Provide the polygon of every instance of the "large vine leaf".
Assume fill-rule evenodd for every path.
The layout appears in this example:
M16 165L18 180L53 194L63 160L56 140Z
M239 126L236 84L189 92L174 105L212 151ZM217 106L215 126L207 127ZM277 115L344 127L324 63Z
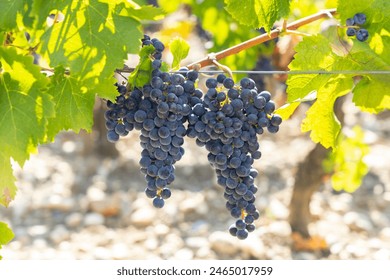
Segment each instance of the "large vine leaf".
M112 75L112 71L119 65L120 66L128 53L137 52L139 47L139 40L142 34L138 29L136 20L129 17L123 17L114 13L113 9L110 5L94 0L88 1L71 1L70 5L64 7L61 11L64 15L64 19L62 22L54 23L42 37L42 44L38 52L42 54L49 64L55 66L60 65L69 66L71 71L75 74L84 76L89 74L98 77ZM120 22L120 25L128 27L117 30L115 22ZM93 73L90 69L95 65Z
M59 65L69 68L73 76L83 77L82 84L90 89L107 88L108 84L112 85L112 79L113 70L122 67L128 53L137 53L139 49L141 36L140 25L140 19L153 19L162 15L161 10L150 6L140 7L128 1L118 0L114 1L90 0L88 1L67 1L60 6L53 3L46 11L53 10L64 15L64 20L53 24L42 36L42 43L38 51L53 68ZM99 96L113 100L116 95L116 91L109 92L97 92Z
M69 76L65 74L65 69L61 67L55 68L55 75L51 77L52 81L49 89L53 96L53 100L55 104L55 110L56 114L55 117L49 120L48 131L48 136L51 141L56 134L62 130L72 129L77 133L79 130L84 128L88 130L92 127L93 121L93 109L95 98L95 93L88 90L79 79L71 75Z
M350 59L352 69L361 70L383 70L390 71L390 19L388 15L390 14L390 2L386 0L359 0L353 1L339 0L338 11L343 22L348 18L359 12L366 13L367 20L363 27L369 31L369 39L365 42L360 42L354 39L352 49L350 50L348 58ZM390 108L390 79L389 75L364 75L360 81L353 90L353 101L361 110L373 113L377 113Z
M335 147L337 138L341 127L333 111L334 103L337 98L350 92L353 86L353 82L352 77L347 77L344 75L333 75L311 74L309 75L291 75L287 81L288 87L288 101L292 103L300 99L304 100L306 96L314 90L317 90L317 98L312 107L308 110L306 118L302 121L302 132L311 131L310 136L314 142L320 142L325 148ZM294 60L289 66L291 70L322 70L341 70L348 67L344 57L333 53L330 41L322 35L306 37L296 48L297 53Z
M290 70L335 71L348 71L352 74L344 75L340 74L324 75L320 74L302 75L291 75L287 82L288 101L292 103L303 98L313 90L317 90L317 100L308 111L306 119L302 122L302 131L311 131L312 141L319 142L326 147L335 147L337 136L340 130L340 125L333 112L333 104L336 99L350 91L354 93L353 100L362 110L374 113L390 108L390 93L388 89L390 85L390 79L388 75L378 75L370 74L370 71L390 71L390 21L384 18L384 14L390 13L390 4L385 5L385 0L372 0L364 11L371 22L364 26L369 32L370 36L367 42L359 42L354 38L349 40L353 44L349 51L346 42L337 41L333 39L346 34L344 29L339 30L335 28L329 30L326 37L322 35L307 37L295 47L297 52L290 66ZM354 4L348 4L352 8L348 10L344 1L339 2L343 8L340 12L349 15L343 17L353 17L356 9ZM286 116L290 115L296 104L291 109ZM384 19L377 22L377 18ZM358 73L361 70L363 74Z
M286 16L289 14L289 0L250 0L246 1L236 0L225 0L226 5L226 9L232 16L236 20L243 25L247 25L253 28L259 28L263 27L268 32L270 31L274 24L276 20Z
M38 144L45 141L46 133L47 118L53 117L54 113L52 100L49 95L42 91L46 89L48 83L48 79L40 73L40 68L33 64L33 57L19 55L14 48L10 48L0 47L0 61L2 70L0 74L0 112L2 112L0 119L0 144L1 148L0 157L0 203L4 205L8 204L15 194L16 190L10 162L11 157L15 160L22 166L29 157L30 153L35 151Z

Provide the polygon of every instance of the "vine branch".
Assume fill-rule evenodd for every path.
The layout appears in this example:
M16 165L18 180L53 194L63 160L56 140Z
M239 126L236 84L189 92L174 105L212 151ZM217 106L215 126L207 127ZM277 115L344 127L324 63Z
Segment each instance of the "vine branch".
M197 67L201 68L213 64L213 61L222 59L226 57L231 55L236 54L244 50L260 44L274 39L278 37L285 31L293 30L297 29L302 26L306 25L323 18L331 17L337 13L336 9L329 9L322 11L295 21L285 26L284 30L276 29L272 30L269 35L266 33L258 36L234 46L225 50L215 53L213 59L208 56L200 60L194 62L186 66L190 69Z

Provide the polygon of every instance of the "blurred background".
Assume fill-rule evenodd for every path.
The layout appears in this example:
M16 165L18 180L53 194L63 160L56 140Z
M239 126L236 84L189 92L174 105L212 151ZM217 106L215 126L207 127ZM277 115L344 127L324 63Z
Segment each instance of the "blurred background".
M32 156L22 169L15 167L19 192L9 208L0 208L0 218L9 224L15 234L15 239L1 249L3 259L386 259L390 259L390 115L388 111L377 115L362 113L353 104L349 94L340 106L343 113L344 134L352 135L357 124L364 133L363 141L370 149L363 159L368 168L359 188L354 192L336 191L332 188L330 175L319 178L319 190L315 191L310 201L311 222L309 226L310 235L322 237L328 250L302 250L295 246L289 221L290 204L299 165L315 147L308 135L300 133L300 124L310 104L302 104L292 118L283 123L279 132L274 135L265 134L259 139L262 158L253 165L259 172L256 182L259 189L255 202L262 216L256 223L257 228L244 242L230 236L227 229L233 221L225 207L223 191L216 183L216 177L207 160L207 153L204 148L197 147L193 139L186 138L184 157L176 165L176 179L171 186L172 196L162 209L155 209L144 193L145 181L139 169L140 152L139 132L134 131L115 145L107 142L104 125L105 102L96 99L94 132L90 134L66 132L59 134L54 143L40 147L37 155ZM182 6L179 1L158 1L169 12L166 18L156 23L145 23L146 33L167 43L175 36L181 36L191 44L189 57L181 64L186 65L216 50L221 50L260 34L262 30L248 30L234 22L223 9L223 0L213 0L197 4L193 0ZM248 70L285 70L294 53L293 47L300 39L295 36L286 36L281 39L251 49L222 61L233 69ZM252 76L259 88L270 90L280 107L285 101L285 76ZM293 17L299 18L331 6L332 1L292 1ZM327 20L305 31L323 32L335 25L333 20ZM132 67L138 62L136 57L130 55L126 65ZM319 171L308 168L306 174ZM166 53L165 60L173 59ZM123 76L117 75L118 80L124 80Z

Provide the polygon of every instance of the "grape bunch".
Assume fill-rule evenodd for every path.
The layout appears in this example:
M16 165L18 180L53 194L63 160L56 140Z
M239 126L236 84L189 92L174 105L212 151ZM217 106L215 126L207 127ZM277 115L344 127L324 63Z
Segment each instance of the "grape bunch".
M248 78L243 78L238 85L230 78L221 73L216 79L210 77L206 82L207 91L201 103L196 104L193 108L193 112L189 117L188 136L195 138L198 145L206 148L208 152L208 160L216 172L219 184L224 188L224 196L227 201L226 206L232 216L238 220L230 227L229 232L240 239L245 239L255 228L254 221L259 218L259 213L254 205L257 188L254 181L258 174L257 170L252 167L254 160L261 157L257 135L262 135L265 129L272 133L276 133L282 121L281 117L273 113L275 109L275 104L271 99L270 93L266 91L258 91L253 80Z
M207 91L205 95L196 85L199 73L184 67L175 72L162 71L162 53L165 46L158 40L145 35L141 42L143 46L153 45L154 51L149 58L152 66L150 81L141 88L134 87L130 90L124 85L116 84L118 95L115 102L107 101L107 110L105 114L108 141L114 143L134 129L140 131L141 157L139 162L141 172L145 175L146 185L145 192L147 197L153 199L153 205L157 208L162 208L171 194L169 186L175 179L175 163L181 159L184 153L183 145L185 136L196 139L196 144L207 149L209 162L215 170L218 180L218 184L224 188L224 196L227 201L226 206L232 216L238 220L230 227L229 232L240 239L244 239L255 229L254 222L260 216L255 206L255 194L257 190L255 182L258 172L253 167L254 160L261 157L260 147L257 136L263 134L265 130L271 133L277 133L282 120L280 116L274 114L275 106L268 91L259 91L251 78L244 78L236 85L232 78L221 74L214 78L207 79L206 83Z
M359 41L363 42L367 40L369 36L368 30L360 27L366 23L366 15L363 13L356 13L353 18L349 18L346 20L346 24L348 27L347 32L346 32L348 36L356 36L356 37Z
M119 95L114 103L107 101L108 110L105 115L108 141L115 142L122 136L126 136L132 129L140 130L140 142L143 149L139 163L141 167L141 171L145 176L147 184L145 192L148 197L153 199L153 205L157 208L163 208L166 199L171 196L171 191L168 186L175 180L174 164L182 158L184 151L182 147L186 133L186 128L184 124L192 109L188 104L188 98L195 90L194 82L197 78L197 73L192 71L187 73L188 78L178 73L168 73L160 71L162 63L161 58L161 53L164 49L164 45L158 40L145 36L142 41L144 46L152 44L155 48L152 64L153 70L150 82L141 88L134 88L131 92L127 92L127 88L122 85L117 85Z

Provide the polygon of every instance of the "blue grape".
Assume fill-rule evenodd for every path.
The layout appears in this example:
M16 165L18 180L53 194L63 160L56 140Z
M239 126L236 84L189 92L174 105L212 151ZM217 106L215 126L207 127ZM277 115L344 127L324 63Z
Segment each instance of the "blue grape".
M353 18L354 24L358 25L362 25L365 24L366 20L366 15L363 13L359 13L355 14Z
M355 28L348 28L346 32L347 36L355 36L356 34L356 32Z
M369 34L367 30L365 29L359 29L356 33L356 37L359 41L363 42L367 40L369 36Z
M164 199L163 199L160 197L155 197L153 200L153 206L157 208L161 208L163 207L165 203L164 204Z
M118 141L119 140L119 136L115 131L111 130L109 132L108 130L107 136L107 140L110 142L114 143Z

